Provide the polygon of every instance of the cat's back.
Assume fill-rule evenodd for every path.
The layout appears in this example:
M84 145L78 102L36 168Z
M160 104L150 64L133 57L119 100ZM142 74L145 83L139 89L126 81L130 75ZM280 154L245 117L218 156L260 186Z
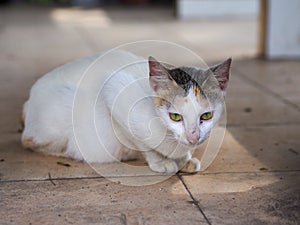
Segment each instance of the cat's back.
M100 53L95 55L83 58L78 59L58 67L47 73L38 79L35 84L31 87L30 97L35 94L36 90L38 92L43 92L43 90L50 90L56 88L77 85L82 75L89 66L98 57L101 55Z
M107 77L119 67L121 67L137 59L134 55L124 51L116 51L110 54L103 52L98 53L94 55L78 59L63 65L49 72L37 80L31 89L29 98L26 104L36 104L40 101L44 103L44 107L54 102L61 101L63 105L71 104L76 91L86 92L86 93L94 91L93 89L101 89L101 83L104 84ZM86 77L91 80L88 86L83 85Z
M125 51L112 51L114 52L102 53L73 61L57 68L51 71L36 81L31 89L29 98L24 105L23 110L24 130L22 136L22 141L24 146L34 149L40 148L52 154L59 155L63 153L59 152L66 146L72 136L72 113L74 100L77 95L83 93L86 99L84 102L94 102L94 97L99 91L103 85L106 85L107 78L117 71L125 65L129 65L141 60L141 58ZM41 146L47 146L47 148L41 148Z

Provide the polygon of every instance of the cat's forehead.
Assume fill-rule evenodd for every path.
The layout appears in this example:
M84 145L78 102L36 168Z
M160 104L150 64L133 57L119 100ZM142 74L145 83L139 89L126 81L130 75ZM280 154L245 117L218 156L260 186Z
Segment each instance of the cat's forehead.
M184 111L192 106L195 108L204 108L208 109L210 106L210 102L213 101L214 103L214 98L211 97L211 90L214 85L217 86L217 82L216 84L206 81L210 79L210 75L207 70L203 70L198 68L190 67L178 67L176 68L168 69L168 73L172 81L173 85L169 85L168 88L160 92L160 97L154 98L154 102L156 106L167 106L168 109L172 105L174 109L179 111L184 109ZM207 86L208 82L210 84L208 88Z
M203 71L203 70L191 67L178 67L180 68L176 68L169 70L169 73L171 77L176 83L178 86L184 90L185 95L189 95L188 94L191 88L194 90L196 96L197 95L202 93L202 91L200 87L203 82L208 76L208 74Z
M189 112L192 111L199 111L199 109L206 109L210 107L210 104L206 97L203 93L199 86L195 85L192 85L188 90L186 95L184 96L176 96L173 103L174 107L178 109L176 110Z
M206 99L210 101L210 102L214 102L219 99L222 94L220 90L218 82L211 72L210 70L204 70L200 68L190 67L180 67L173 69L169 70L169 73L174 82L177 84L174 93L175 93L184 97L188 95L192 89L194 95L199 99L197 100L201 103Z

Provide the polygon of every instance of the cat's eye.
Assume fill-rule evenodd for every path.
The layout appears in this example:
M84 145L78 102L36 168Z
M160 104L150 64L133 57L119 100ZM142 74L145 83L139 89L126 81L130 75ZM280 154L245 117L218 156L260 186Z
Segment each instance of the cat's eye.
M203 113L200 117L200 121L203 121L211 119L213 117L213 113L211 112L205 112L207 113Z
M178 122L182 120L182 116L180 114L176 113L169 113L170 120L171 119L174 121Z

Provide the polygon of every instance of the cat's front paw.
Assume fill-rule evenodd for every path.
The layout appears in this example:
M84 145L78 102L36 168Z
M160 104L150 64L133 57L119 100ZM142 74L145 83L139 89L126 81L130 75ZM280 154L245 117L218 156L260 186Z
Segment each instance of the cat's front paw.
M170 174L174 174L178 172L179 170L179 168L176 162L172 160L168 159L164 160L161 160L161 161L149 164L149 166L152 170L156 172Z
M182 172L191 173L195 173L200 171L201 164L200 161L196 158L192 158L190 159L186 162L186 164L179 170Z

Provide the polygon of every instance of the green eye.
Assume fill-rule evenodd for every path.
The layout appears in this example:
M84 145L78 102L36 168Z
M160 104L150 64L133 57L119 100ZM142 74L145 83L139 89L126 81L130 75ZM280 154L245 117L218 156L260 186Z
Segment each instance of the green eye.
M212 118L213 114L212 112L207 112L203 114L202 114L200 118L201 121L208 120Z
M172 119L174 121L178 122L182 120L182 116L180 114L174 113L169 113L170 119Z

